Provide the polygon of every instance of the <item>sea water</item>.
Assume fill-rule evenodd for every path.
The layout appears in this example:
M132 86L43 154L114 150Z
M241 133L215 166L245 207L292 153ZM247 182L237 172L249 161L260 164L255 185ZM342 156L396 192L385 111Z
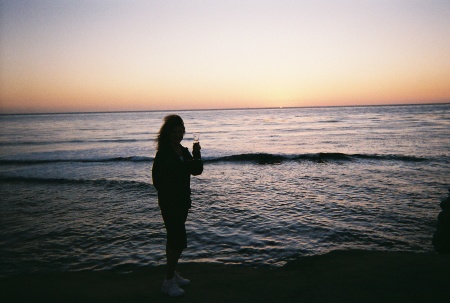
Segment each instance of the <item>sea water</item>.
M23 272L89 270L128 270L165 264L165 231L157 203L157 193L152 184L151 170L155 149L154 140L165 116L178 113L185 120L186 134L182 144L192 149L192 133L199 132L205 166L203 174L191 179L193 205L188 218L188 247L183 254L181 262L210 262L256 266L279 266L297 257L351 249L425 252L432 250L431 238L435 230L440 201L447 196L450 184L450 104L430 105L304 108L220 110L160 112L87 113L20 115L0 115L0 276Z

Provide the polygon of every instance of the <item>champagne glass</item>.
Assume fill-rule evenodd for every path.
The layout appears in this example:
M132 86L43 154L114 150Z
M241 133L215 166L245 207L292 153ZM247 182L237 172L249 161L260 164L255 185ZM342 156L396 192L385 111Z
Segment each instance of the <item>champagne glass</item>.
M193 134L194 144L197 143L199 143L200 133L198 132L194 132Z

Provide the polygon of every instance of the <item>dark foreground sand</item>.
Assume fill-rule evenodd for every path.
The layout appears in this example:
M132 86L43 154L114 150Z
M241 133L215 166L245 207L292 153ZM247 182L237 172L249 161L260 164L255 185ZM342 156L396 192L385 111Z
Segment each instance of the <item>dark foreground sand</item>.
M334 252L320 256L302 258L277 269L257 269L239 266L227 266L212 264L180 264L180 272L191 280L193 284L185 288L186 294L180 298L172 298L160 293L161 280L164 274L164 268L158 267L127 274L122 274L115 272L80 272L25 275L0 279L0 302L193 302L384 302L450 302L450 255L349 251L344 252Z

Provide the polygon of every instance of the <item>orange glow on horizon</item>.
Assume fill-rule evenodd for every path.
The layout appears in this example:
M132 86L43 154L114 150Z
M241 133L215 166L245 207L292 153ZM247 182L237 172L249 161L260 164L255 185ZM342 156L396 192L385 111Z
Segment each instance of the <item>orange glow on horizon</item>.
M259 1L256 6L240 2L201 5L193 0L169 5L165 1L118 3L100 0L90 3L78 4L68 3L49 8L45 2L37 1L29 5L6 3L0 13L0 113L21 112L104 111L320 106L450 102L450 41L447 36L450 25L450 4L443 3L423 6L419 3L392 1L375 4L356 2L347 6L335 3Z

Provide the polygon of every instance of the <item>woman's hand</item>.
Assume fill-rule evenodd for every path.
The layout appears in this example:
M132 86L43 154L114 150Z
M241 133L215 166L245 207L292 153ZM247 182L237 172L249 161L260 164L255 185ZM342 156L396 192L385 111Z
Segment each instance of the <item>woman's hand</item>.
M199 142L197 142L193 144L193 153L199 152L201 150L201 146L200 146Z

